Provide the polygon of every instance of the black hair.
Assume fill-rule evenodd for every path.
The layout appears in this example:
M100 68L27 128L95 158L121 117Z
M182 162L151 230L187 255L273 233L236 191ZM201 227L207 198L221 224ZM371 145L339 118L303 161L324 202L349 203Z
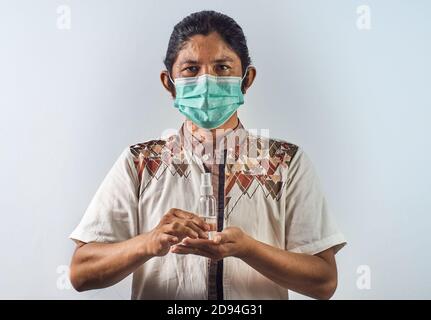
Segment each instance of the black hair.
M213 32L217 32L233 51L239 56L242 66L242 75L246 72L247 67L251 64L251 60L248 49L245 36L241 27L233 19L226 15L215 11L206 11L208 10L192 13L176 24L171 34L164 62L166 68L171 75L172 71L172 68L179 52L190 37L198 34L207 35Z

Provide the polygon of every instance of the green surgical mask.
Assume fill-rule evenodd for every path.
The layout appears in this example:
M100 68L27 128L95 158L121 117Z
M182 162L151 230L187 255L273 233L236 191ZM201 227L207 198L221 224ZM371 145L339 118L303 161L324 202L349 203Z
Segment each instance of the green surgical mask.
M244 101L244 97L241 88L242 82L248 72L246 71L244 77L224 76L214 76L206 74L196 77L176 78L175 82L170 78L176 89L176 95L174 105L179 111L194 123L200 127L208 129L213 129L219 127L227 121Z

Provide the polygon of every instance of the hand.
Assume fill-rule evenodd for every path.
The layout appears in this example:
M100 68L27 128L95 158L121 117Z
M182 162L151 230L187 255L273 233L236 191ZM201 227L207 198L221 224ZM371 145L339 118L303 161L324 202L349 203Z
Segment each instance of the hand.
M145 243L147 244L146 253L147 255L156 256L162 256L167 254L171 246L181 241L187 237L193 239L201 238L208 239L206 231L210 230L210 226L204 220L193 213L174 208L172 208L164 215L157 226L150 232L144 235L146 239Z
M177 244L172 246L170 251L173 253L182 254L194 254L204 256L214 260L220 260L229 256L233 256L241 258L247 255L250 250L252 239L238 227L229 227L224 230L215 234L214 240L200 239L193 239L185 238L181 244Z

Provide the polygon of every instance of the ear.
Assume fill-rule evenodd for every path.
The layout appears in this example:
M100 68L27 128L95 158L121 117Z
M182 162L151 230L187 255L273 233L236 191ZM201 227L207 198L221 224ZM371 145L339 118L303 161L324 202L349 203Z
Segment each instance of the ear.
M160 77L163 87L169 92L174 99L175 99L175 88L170 79L168 71L165 70L161 72Z
M243 88L243 93L245 94L248 89L253 83L255 79L257 72L255 67L254 66L250 66L247 71L247 74L245 78L244 77Z

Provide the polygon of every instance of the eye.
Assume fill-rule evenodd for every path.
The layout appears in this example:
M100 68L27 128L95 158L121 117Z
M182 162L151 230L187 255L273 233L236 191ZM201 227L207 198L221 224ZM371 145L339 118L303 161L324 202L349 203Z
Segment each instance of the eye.
M182 70L193 73L197 73L199 70L200 69L196 66L189 66L185 68Z
M231 67L227 65L222 64L218 64L220 65L217 65L217 69L221 71L229 71L227 70L231 69Z

